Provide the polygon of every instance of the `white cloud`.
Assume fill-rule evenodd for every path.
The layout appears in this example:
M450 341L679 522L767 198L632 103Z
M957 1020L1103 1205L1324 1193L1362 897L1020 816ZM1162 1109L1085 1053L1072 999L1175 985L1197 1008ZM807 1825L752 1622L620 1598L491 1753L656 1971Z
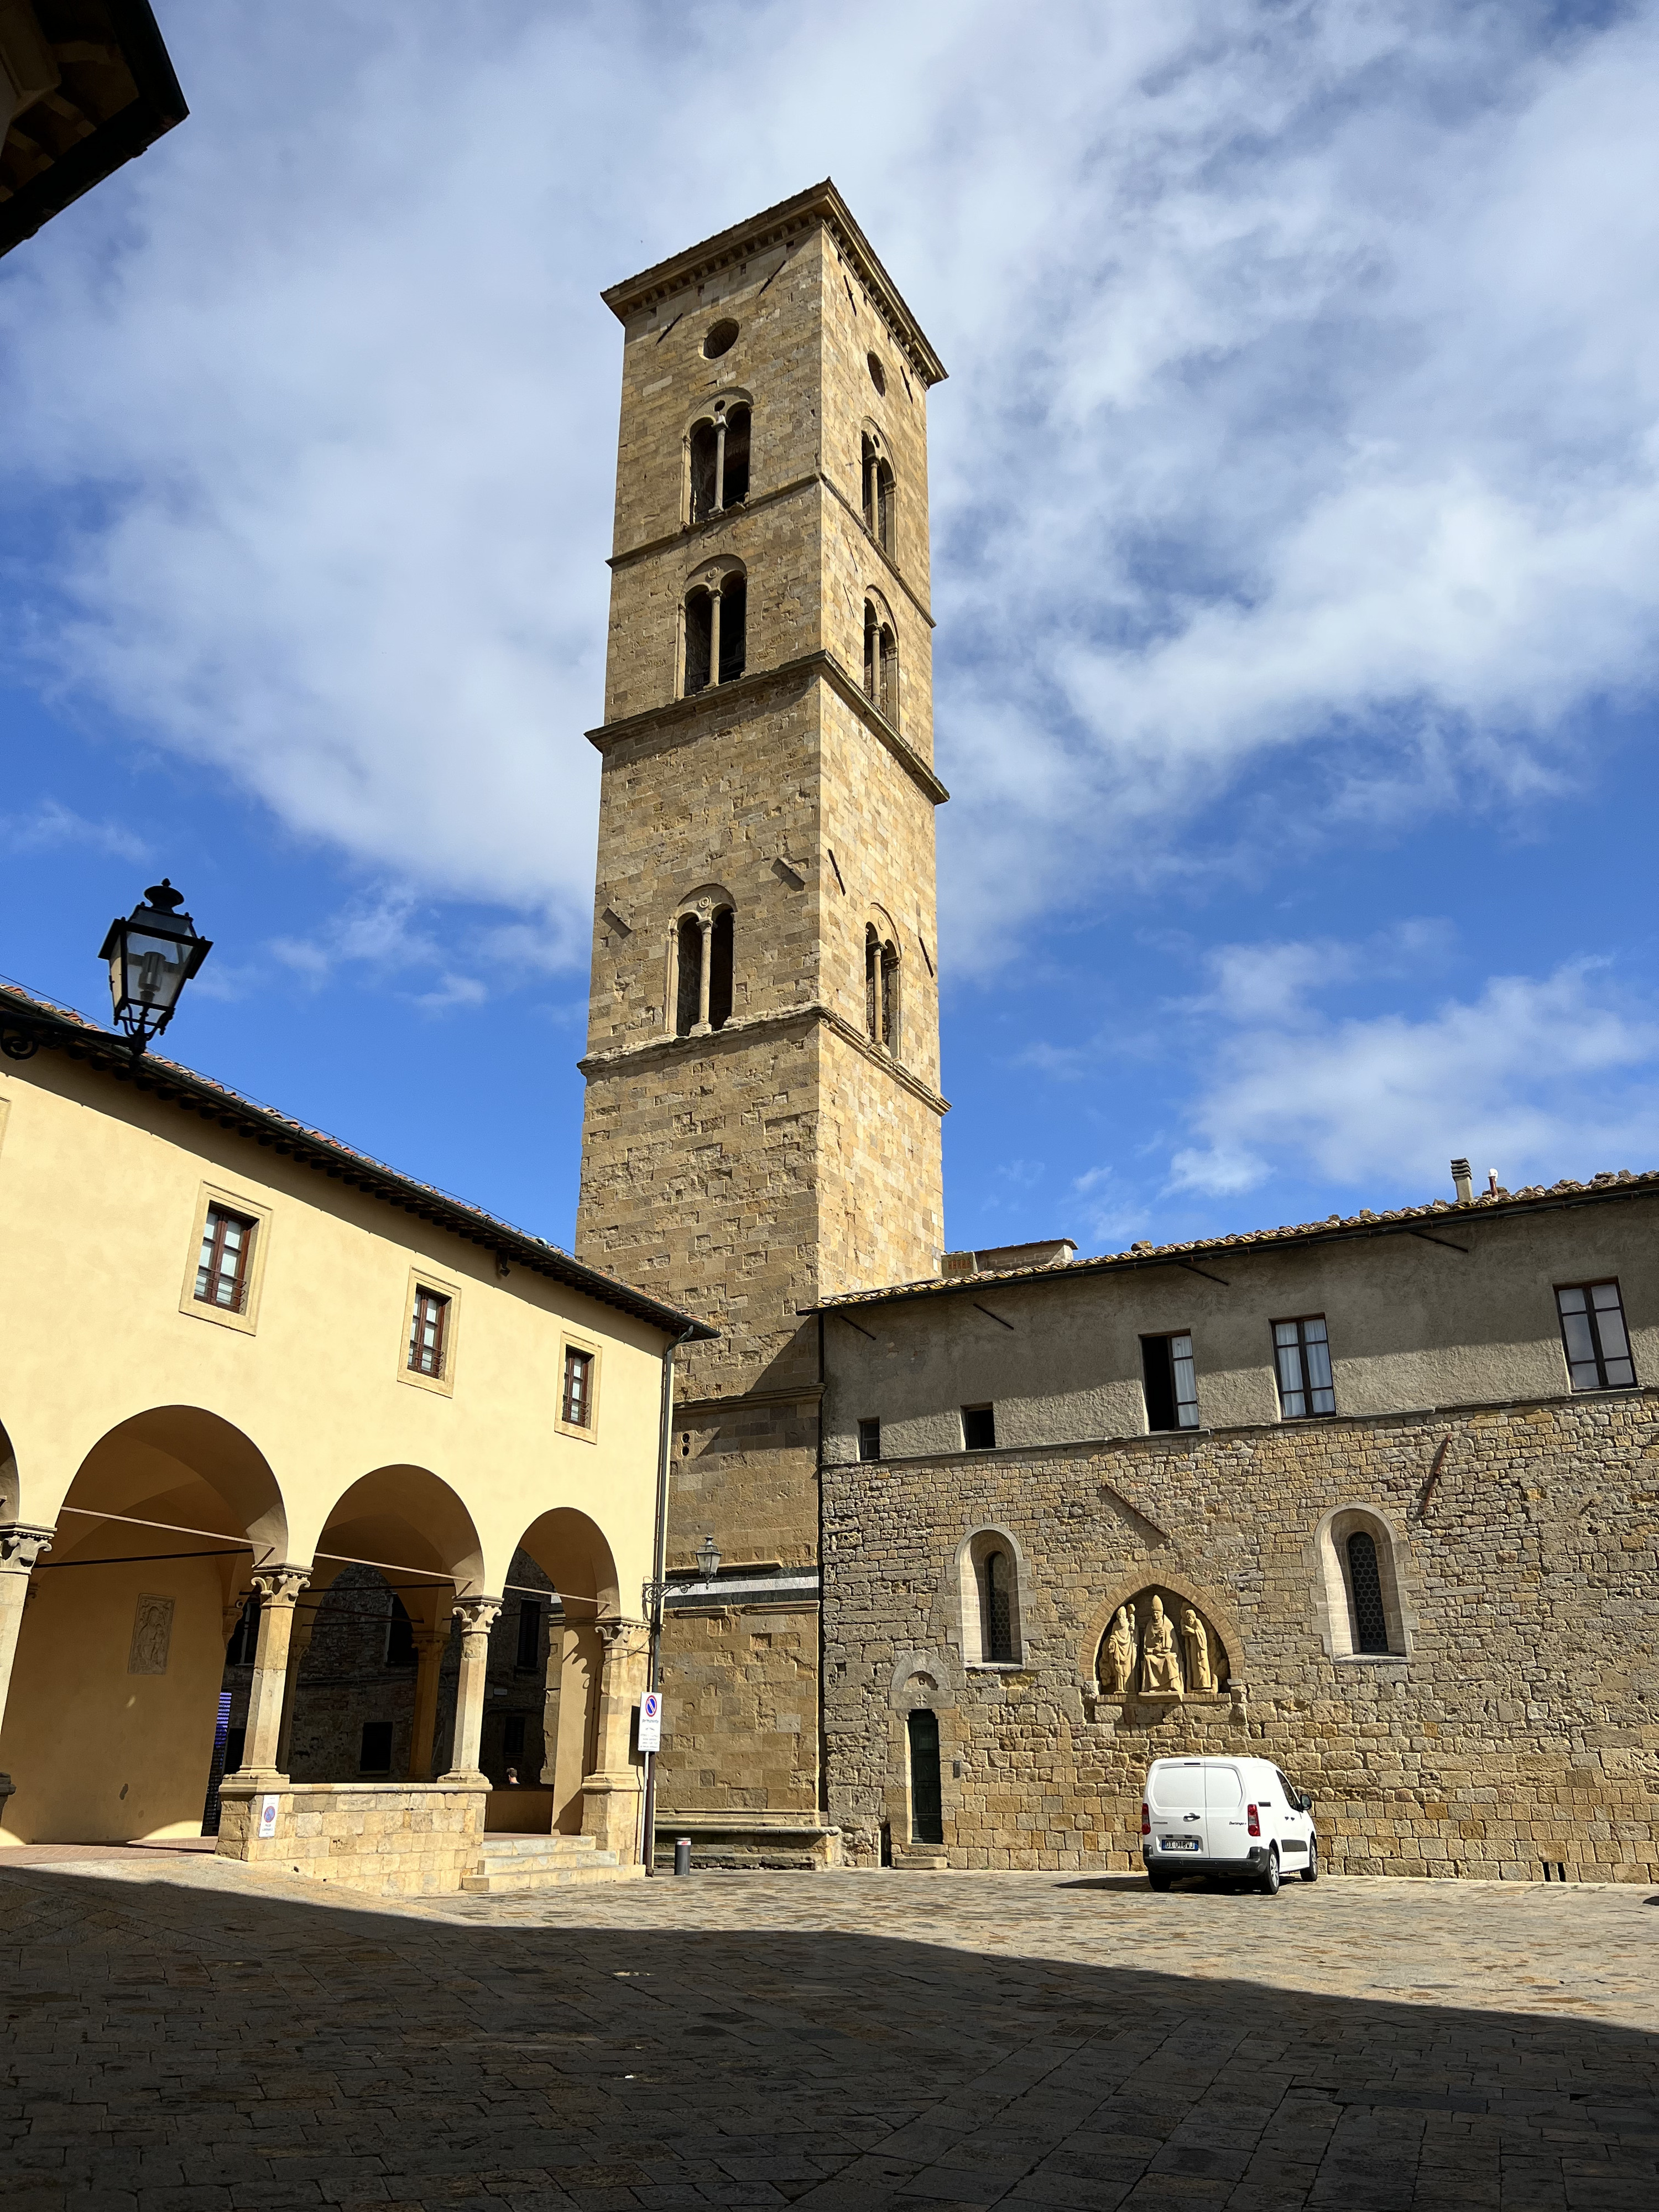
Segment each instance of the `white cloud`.
M1276 955L1297 982L1267 1006L1247 992L1232 1010L1240 1025L1213 1048L1212 1072L1188 1116L1198 1141L1174 1153L1170 1188L1227 1197L1286 1171L1352 1191L1444 1190L1449 1158L1469 1156L1480 1178L1492 1166L1505 1187L1621 1167L1648 1168L1659 1159L1659 1014L1621 989L1607 963L1580 959L1545 977L1493 977L1474 1001L1448 1000L1421 1019L1393 1012L1338 1019L1317 1006L1322 947L1225 948L1212 962L1218 987L1209 1003L1220 1011L1230 974L1260 971ZM1364 954L1346 948L1347 973L1357 972Z
M145 861L148 850L141 840L119 823L87 819L58 800L48 798L21 815L0 816L0 847L17 854L77 846L140 864Z
M599 717L618 342L598 287L832 170L956 373L933 407L943 765L958 795L944 823L947 956L956 965L1006 949L1010 920L1094 897L1103 878L1214 866L1240 845L1290 853L1329 828L1450 805L1523 804L1564 775L1587 702L1646 695L1659 672L1659 310L1649 277L1659 198L1659 18L1642 4L1595 28L1564 27L1544 4L1158 0L1029 9L862 0L840 7L499 4L486 37L461 40L439 0L246 13L175 0L166 27L195 112L183 129L8 261L0 295L9 454L77 526L50 552L32 622L52 665L167 746L220 769L296 830L431 897L494 902L532 966L577 960L586 939L597 765L580 732ZM1269 778L1243 812L1217 811L1253 775Z

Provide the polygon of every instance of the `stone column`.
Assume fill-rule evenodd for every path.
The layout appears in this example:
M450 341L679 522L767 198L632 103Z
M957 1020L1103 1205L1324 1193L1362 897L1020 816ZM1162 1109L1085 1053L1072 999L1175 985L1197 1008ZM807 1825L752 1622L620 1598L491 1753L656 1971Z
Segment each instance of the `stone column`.
M712 511L718 514L724 509L724 476L726 433L726 421L723 412L716 419L716 455L714 476L714 495Z
M547 1621L544 1662L544 1759L539 1778L543 1784L553 1790L556 1808L561 1706L565 1656L565 1624L562 1615L550 1611Z
M615 1850L623 1863L635 1863L642 1771L629 1755L630 1716L644 1686L648 1655L648 1632L642 1622L615 1621L599 1625L605 1647L600 1689L596 1770L585 1778L582 1832L593 1837L602 1849Z
M31 1573L41 1553L51 1547L54 1529L15 1522L0 1529L0 1729L3 1726ZM15 1787L9 1774L0 1769L0 1818Z
M261 1599L254 1669L251 1686L244 1759L239 1779L263 1789L286 1784L287 1778L277 1763L283 1725L295 1609L298 1598L308 1584L308 1571L286 1565L256 1571L251 1578Z
M720 680L720 607L721 599L719 579L710 585L710 628L711 631L709 684L711 688L718 686Z
M287 1666L285 1672L276 1762L279 1770L286 1775L289 1766L295 1702L302 1668L317 1624L322 1593L315 1593L311 1602L297 1605L293 1617Z
M489 1633L501 1610L501 1601L486 1597L457 1601L453 1612L462 1625L462 1650L458 1691L453 1765L442 1781L477 1783L483 1780L478 1763L486 1686Z
M699 1014L690 1034L699 1036L710 1034L710 1012L712 972L712 937L714 924L712 915L705 913L697 916L701 935L699 999Z
M412 1636L417 1667L407 1779L423 1783L432 1779L441 1667L451 1637L451 1619L447 1615L440 1626L416 1628Z

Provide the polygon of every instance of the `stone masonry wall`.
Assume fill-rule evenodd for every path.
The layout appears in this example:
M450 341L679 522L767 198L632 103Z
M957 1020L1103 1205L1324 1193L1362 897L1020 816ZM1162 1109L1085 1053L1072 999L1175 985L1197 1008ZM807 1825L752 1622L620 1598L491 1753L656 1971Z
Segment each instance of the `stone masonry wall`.
M939 1714L946 1846L959 1866L1091 1869L1138 1866L1141 1783L1152 1757L1231 1751L1271 1758L1313 1796L1327 1865L1343 1872L1539 1879L1546 1862L1579 1879L1659 1879L1659 1393L1648 1390L1468 1411L1329 1421L825 1468L825 1716L830 1808L854 1863L873 1860L882 1825L907 1840L904 1711L924 1703ZM1106 1698L1096 1676L1098 1646L1118 1603L1154 1585L1186 1595L1216 1626L1243 1693L1164 1706ZM1333 1657L1319 1534L1326 1516L1358 1504L1390 1530L1408 1654L1401 1658ZM1002 1528L1018 1550L1022 1644L1017 1666L988 1671L964 1665L957 1547L987 1524Z

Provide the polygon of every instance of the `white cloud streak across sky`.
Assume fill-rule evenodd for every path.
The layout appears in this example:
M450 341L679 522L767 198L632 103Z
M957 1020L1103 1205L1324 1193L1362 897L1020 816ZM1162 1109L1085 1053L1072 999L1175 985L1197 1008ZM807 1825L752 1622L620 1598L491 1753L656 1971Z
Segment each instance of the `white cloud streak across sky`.
M293 0L276 12L176 0L161 13L195 114L136 170L119 223L88 202L0 281L0 466L53 520L44 565L20 584L19 665L259 798L286 830L346 856L371 902L464 899L501 908L497 957L586 960L597 771L579 732L599 719L619 341L597 289L825 173L834 173L954 374L933 402L941 765L957 795L941 828L945 951L958 968L990 967L1047 915L1199 867L1246 869L1433 810L1524 810L1569 777L1593 708L1649 700L1659 678L1658 9L1368 1L1127 0L1122 6L960 4L489 6L464 38L439 0ZM1494 1043L1595 980L1573 968L1371 1039L1379 1067L1421 1031L1488 1054L1495 1100L1522 1067ZM1231 1126L1206 1130L1179 1173L1215 1180L1269 1074L1235 1058ZM1329 1037L1333 1084L1362 1046ZM446 973L433 1003L476 988Z

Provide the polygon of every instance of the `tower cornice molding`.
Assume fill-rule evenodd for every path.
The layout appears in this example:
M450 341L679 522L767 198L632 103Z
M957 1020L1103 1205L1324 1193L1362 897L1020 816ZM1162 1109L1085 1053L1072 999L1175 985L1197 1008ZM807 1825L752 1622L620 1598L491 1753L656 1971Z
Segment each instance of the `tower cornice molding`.
M827 682L935 805L947 802L951 794L929 765L908 745L832 652L818 649L736 680L604 724L584 733L603 757L621 743L654 731L684 729L682 741L690 741L705 733L692 725L711 718L711 709L735 702L740 710L753 707L769 688L816 677Z
M902 351L927 387L945 380L946 370L831 179L827 179L601 292L600 297L623 324L633 315L729 266L774 246L799 240L816 221L830 234L843 259L850 264Z
M828 1005L813 1001L776 1012L731 1018L721 1028L702 1036L658 1036L584 1056L576 1066L586 1080L630 1072L642 1065L682 1058L693 1060L793 1029L818 1024L826 1027L891 1078L899 1086L941 1117L951 1110L949 1102Z
M606 564L614 573L668 550L684 552L722 527L821 484L853 520L868 546L876 553L892 580L931 630L938 626L934 616L889 552L872 533L860 512L831 477L822 467L693 524L683 524L678 530L608 556Z

